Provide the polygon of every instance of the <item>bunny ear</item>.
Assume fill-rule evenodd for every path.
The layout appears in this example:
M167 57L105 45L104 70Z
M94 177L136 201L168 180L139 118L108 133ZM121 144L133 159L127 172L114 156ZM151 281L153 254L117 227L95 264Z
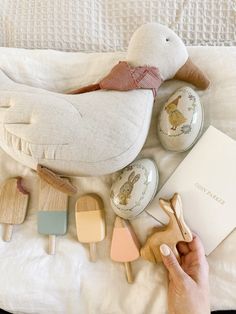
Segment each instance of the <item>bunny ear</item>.
M171 203L174 209L175 209L175 213L178 218L181 216L182 212L182 201L180 195L177 193L176 192L171 200Z
M132 181L133 184L139 180L140 176L140 174L139 174L137 175L136 175Z
M129 175L128 180L129 182L132 181L133 177L134 179L135 173L133 170L132 173Z
M160 205L162 208L164 210L170 213L174 213L171 207L170 201L165 200L161 198L159 200Z

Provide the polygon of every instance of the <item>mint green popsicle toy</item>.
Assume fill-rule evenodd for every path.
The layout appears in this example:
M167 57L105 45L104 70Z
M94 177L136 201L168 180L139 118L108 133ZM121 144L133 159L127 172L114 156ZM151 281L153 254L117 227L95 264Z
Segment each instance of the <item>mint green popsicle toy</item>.
M38 233L49 236L49 254L51 255L55 254L56 242L56 236L64 235L67 231L67 215L68 199L68 195L54 188L45 181L41 179L40 182L39 200L38 223Z

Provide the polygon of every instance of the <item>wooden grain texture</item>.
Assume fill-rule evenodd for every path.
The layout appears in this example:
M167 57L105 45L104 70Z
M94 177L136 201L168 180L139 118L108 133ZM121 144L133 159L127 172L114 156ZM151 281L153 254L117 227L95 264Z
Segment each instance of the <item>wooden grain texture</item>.
M5 226L3 236L3 241L7 242L11 241L13 230L13 225L11 224L5 224Z
M22 224L25 219L28 204L29 196L28 194L25 194L21 192L17 183L18 181L19 183L19 178L11 178L2 183L1 187L0 188L0 223L11 224Z
M115 220L114 227L115 228L125 228L127 227L127 223L129 223L122 218L118 216L117 215Z
M105 236L105 220L104 205L102 199L96 194L87 194L80 197L77 201L75 207L75 211L76 225L77 235L79 242L84 243L89 243L90 255L90 261L95 262L97 258L96 247L96 243L102 241Z
M68 200L68 195L53 187L41 178L40 182L39 193L39 203L38 207L40 211L65 211L67 210Z
M132 284L134 280L132 271L132 267L130 262L126 262L125 264L124 262L125 270L126 274L127 282L131 284L131 282Z
M49 235L49 239L48 252L49 255L54 255L56 250L56 236L54 235Z
M177 243L182 241L187 242L192 242L192 234L190 230L186 224L183 217L182 204L181 199L179 194L175 193L173 197L169 200L160 199L160 205L169 217L170 218L169 223L165 228L155 228L154 232L148 237L145 244L142 248L140 253L143 258L153 263L162 262L160 251L160 245L164 243L168 245L179 260L179 255L176 247Z
M49 184L56 189L57 189L66 194L71 195L75 194L77 192L77 188L71 184L71 182L65 178L64 178L59 175L55 173L51 170L39 164L37 166L37 173L41 179L45 181Z
M87 194L82 196L79 198L78 199L76 203L76 212L87 211L103 210L104 206L102 199L97 194L93 193L89 194Z
M96 245L97 244L93 242L89 244L90 260L91 262L95 262L97 259Z

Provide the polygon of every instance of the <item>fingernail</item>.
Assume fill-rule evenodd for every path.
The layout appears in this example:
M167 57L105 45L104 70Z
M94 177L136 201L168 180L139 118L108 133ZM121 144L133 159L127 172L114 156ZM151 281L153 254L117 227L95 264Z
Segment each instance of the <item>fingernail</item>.
M161 254L164 256L169 256L170 254L170 249L166 244L162 244L160 247Z

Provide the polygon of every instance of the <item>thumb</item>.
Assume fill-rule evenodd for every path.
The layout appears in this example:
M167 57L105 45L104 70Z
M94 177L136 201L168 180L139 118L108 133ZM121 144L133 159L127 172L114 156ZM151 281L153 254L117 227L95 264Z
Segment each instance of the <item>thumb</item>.
M174 283L177 285L182 284L186 276L186 274L181 267L173 252L171 250L166 244L162 244L160 247L160 250L163 262L165 266L169 272L171 279L173 279Z

